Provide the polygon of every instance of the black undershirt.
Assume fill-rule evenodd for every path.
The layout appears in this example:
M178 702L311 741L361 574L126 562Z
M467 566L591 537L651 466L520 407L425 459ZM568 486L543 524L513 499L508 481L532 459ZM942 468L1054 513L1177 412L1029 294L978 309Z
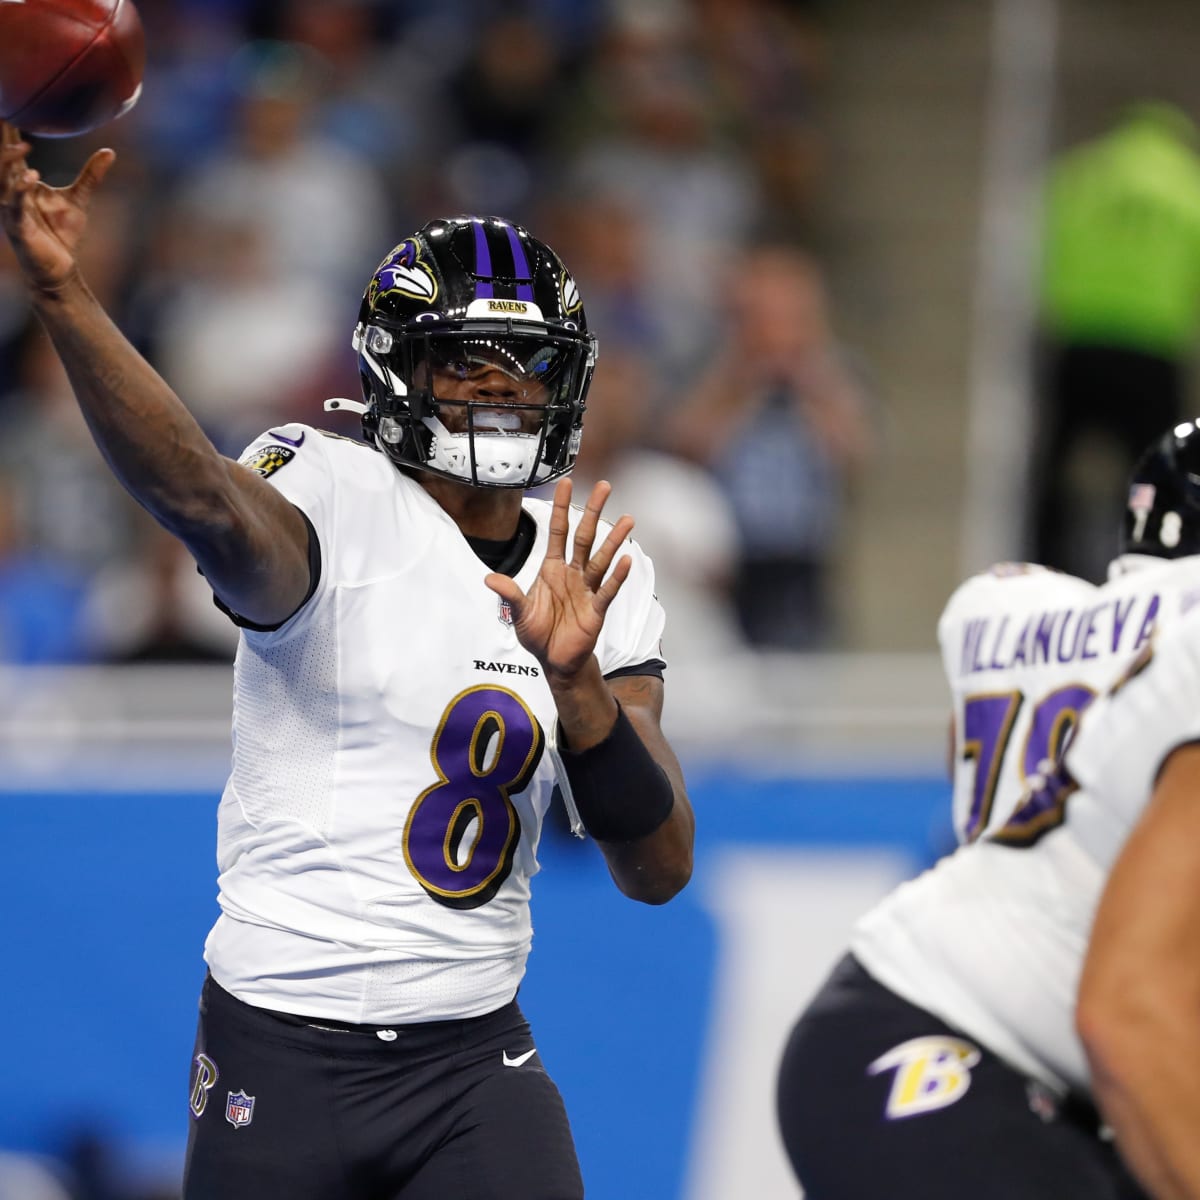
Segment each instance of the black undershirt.
M499 540L467 536L466 540L477 557L492 571L512 577L516 575L525 563L536 539L536 523L526 511L521 510L517 531L511 538Z

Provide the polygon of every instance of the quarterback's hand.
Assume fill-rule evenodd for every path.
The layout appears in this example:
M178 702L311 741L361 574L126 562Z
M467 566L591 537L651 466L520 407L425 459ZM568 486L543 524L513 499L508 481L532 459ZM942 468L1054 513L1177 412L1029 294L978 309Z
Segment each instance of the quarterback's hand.
M116 157L112 150L104 149L94 152L72 185L64 188L53 188L40 181L39 173L29 167L26 160L30 148L13 125L0 121L0 220L28 283L35 290L54 291L68 281L76 271L76 250L87 226L87 212L93 191L107 173Z
M593 654L606 612L629 573L631 560L628 554L619 560L606 581L605 576L622 543L627 539L635 523L628 514L619 518L598 551L591 553L601 513L612 487L605 480L595 484L574 536L571 559L565 558L572 486L568 479L562 479L555 489L546 555L536 578L527 595L510 577L492 572L484 582L512 606L515 632L522 646L537 658L545 670L548 682L569 681L587 664Z

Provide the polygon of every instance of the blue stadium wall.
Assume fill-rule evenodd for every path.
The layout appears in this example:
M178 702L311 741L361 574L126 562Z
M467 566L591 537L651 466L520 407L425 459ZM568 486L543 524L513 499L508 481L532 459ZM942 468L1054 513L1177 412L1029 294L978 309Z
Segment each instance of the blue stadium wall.
M715 1200L723 1196L794 1196L778 1144L771 1098L775 1058L792 1017L840 952L851 920L900 879L931 862L949 838L947 785L936 777L753 777L735 769L693 768L689 773L698 829L695 879L685 893L662 909L633 904L618 896L594 847L551 832L542 843L543 870L534 883L534 948L521 997L541 1052L568 1102L590 1200ZM128 1171L161 1173L181 1161L203 937L215 914L215 795L210 791L115 792L49 790L0 792L6 852L0 873L3 1061L0 1095L0 1148L55 1154L80 1130L109 1140Z

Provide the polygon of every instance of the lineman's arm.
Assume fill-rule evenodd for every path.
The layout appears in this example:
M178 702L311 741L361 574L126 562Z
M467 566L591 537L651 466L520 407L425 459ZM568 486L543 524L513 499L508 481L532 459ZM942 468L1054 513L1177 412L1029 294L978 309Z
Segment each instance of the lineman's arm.
M1190 744L1173 752L1159 774L1152 798L1110 874L1095 921L1081 981L1075 1020L1092 1068L1097 1100L1124 1157L1156 1200L1200 1200L1200 1141L1195 1136L1200 1117L1200 926L1200 746Z
M54 344L97 445L121 484L167 529L187 544L217 595L232 609L255 624L276 625L296 611L309 591L308 532L302 516L264 480L219 454L180 400L115 327L80 275L75 252L85 232L91 195L113 163L112 151L97 151L70 188L49 188L25 163L28 148L11 125L0 123L0 215L24 277L33 307Z

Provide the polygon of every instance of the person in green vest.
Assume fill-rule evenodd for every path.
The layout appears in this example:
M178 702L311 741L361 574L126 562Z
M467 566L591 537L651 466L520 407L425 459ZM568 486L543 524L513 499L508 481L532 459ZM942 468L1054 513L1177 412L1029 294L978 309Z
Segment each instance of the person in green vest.
M1039 288L1039 341L1032 518L1035 561L1095 580L1103 573L1111 537L1126 504L1125 481L1140 451L1158 432L1183 418L1188 399L1191 354L1200 325L1200 131L1183 111L1162 102L1142 102L1127 108L1110 132L1067 152L1053 164L1045 188Z

